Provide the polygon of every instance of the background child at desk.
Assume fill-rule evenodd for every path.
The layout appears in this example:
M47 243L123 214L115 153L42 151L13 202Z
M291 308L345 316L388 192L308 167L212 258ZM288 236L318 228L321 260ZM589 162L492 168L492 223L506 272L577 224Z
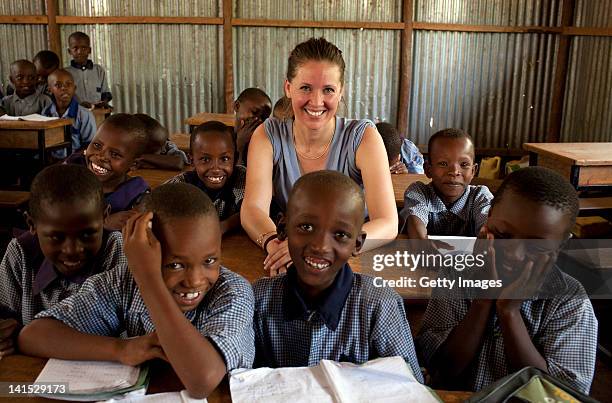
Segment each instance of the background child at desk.
M401 356L411 368L416 379L423 383L402 298L391 289L374 287L371 277L352 272L347 262L352 254L359 251L366 237L363 231L365 204L362 191L351 178L337 171L316 171L300 177L294 185L288 203L287 214L278 225L279 238L287 238L289 251L293 264L284 275L259 280L254 285L255 301L256 366L284 367L289 366L315 366L323 359L361 363L378 357Z
M500 278L505 285L486 299L447 298L435 289L429 302L417 341L426 362L438 383L435 387L478 390L499 379L526 366L534 366L588 394L594 373L597 344L597 323L592 306L581 284L554 265L564 240L568 239L578 211L578 200L575 189L559 174L542 167L528 167L510 174L496 193L483 234L489 240L500 239L487 252L490 257L488 278ZM545 298L540 298L542 285L555 286ZM527 239L541 240L530 248ZM548 241L544 250L542 240Z
M49 88L52 94L52 103L42 111L42 115L46 116L72 119L72 123L70 128L71 138L71 144L73 152L78 151L88 146L94 137L96 132L96 123L95 118L89 110L80 105L74 95L76 89L72 75L66 69L56 69L48 78ZM62 159L67 157L66 152L62 149L52 153L53 157L57 159Z
M127 262L113 270L91 278L83 286L79 293L39 315L20 335L19 346L25 354L66 359L117 361L134 366L154 358L161 358L168 361L192 397L203 398L213 391L229 370L237 368L251 368L254 354L252 321L253 315L253 295L251 286L244 278L220 266L221 236L216 211L209 198L201 191L189 184L167 184L156 188L145 200L146 213L140 213L130 218L123 232ZM117 339L125 331L130 339Z
M39 113L51 103L51 99L46 95L37 91L38 77L35 64L27 60L17 60L10 65L10 81L15 89L14 94L5 96L0 102L0 106L9 116L23 116L31 114Z
M234 104L235 121L234 125L238 154L237 163L246 167L247 163L248 147L253 131L270 116L272 109L272 105L271 100L265 92L257 88L246 88L238 97Z
M110 214L105 221L105 228L112 230L117 230L121 229L129 217L135 213L132 209L150 189L143 177L129 177L128 172L136 168L137 160L144 151L148 143L146 128L140 120L133 115L120 113L112 115L106 119L99 129L96 135L83 154L75 153L68 158L66 162L84 165L94 173L103 186L105 200L110 206Z
M54 71L59 68L59 57L53 51L47 50L42 50L35 55L32 61L35 66L37 74L37 84L36 91L51 97L51 93L48 90L47 77ZM11 82L7 87L6 95L10 95L16 92Z
M13 340L21 326L30 323L36 314L78 291L85 279L92 275L125 263L120 234L103 231L103 223L107 212L101 185L92 173L83 167L72 165L55 165L45 169L38 174L32 184L27 220L30 230L11 241L0 265L0 306L4 312L0 317L0 356L10 353Z
M148 133L149 140L146 151L140 158L138 164L139 168L156 168L172 170L182 170L189 161L186 154L177 147L173 142L168 139L169 135L167 129L156 120L148 115L144 114L135 114L134 116L141 120L145 126Z
M68 51L72 59L70 65L65 68L73 75L77 87L76 94L79 101L82 105L89 108L98 106L103 107L107 107L112 97L109 87L106 72L103 67L89 59L91 52L91 44L89 36L82 32L74 32L68 37L69 44Z
M190 155L191 163L194 167L193 171L184 172L168 180L167 183L190 183L206 193L213 201L221 221L222 234L240 226L240 208L244 195L246 175L246 169L242 166L236 164L236 145L232 128L218 121L210 121L202 124L193 131L190 137Z
M425 165L425 174L431 179L431 183L414 182L405 190L404 207L400 213L401 217L406 220L406 231L411 239L427 239L428 235L476 236L485 222L493 196L487 187L470 185L477 168L475 163L474 146L471 136L463 130L453 129L445 129L432 135L428 143L428 159Z

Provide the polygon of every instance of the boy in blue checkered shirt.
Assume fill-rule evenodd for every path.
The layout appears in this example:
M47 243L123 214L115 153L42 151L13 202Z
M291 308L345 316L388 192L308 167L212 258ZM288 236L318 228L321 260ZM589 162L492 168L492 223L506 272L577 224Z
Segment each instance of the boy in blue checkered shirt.
M158 187L144 202L148 212L136 214L129 219L123 231L128 264L87 280L79 293L41 314L20 333L19 345L24 353L38 356L68 359L118 361L132 366L154 358L160 358L168 361L192 397L201 398L211 393L230 369L250 367L254 357L253 332L253 295L251 286L245 279L220 266L221 236L216 210L207 196L190 184L169 184ZM117 338L126 333L127 339Z
M578 206L576 191L565 178L546 168L530 167L512 173L506 178L496 194L483 232L489 240L499 240L496 248L488 250L488 256L494 256L488 276L502 279L504 287L492 295L481 295L477 298L451 297L434 290L426 311L417 341L426 364L433 375L434 387L476 391L501 378L526 366L534 366L588 394L594 373L597 344L597 323L592 306L581 284L555 266L557 255L575 222ZM527 243L528 239L541 240Z
M352 272L347 262L350 256L360 250L366 236L362 229L364 213L364 197L360 189L351 178L335 171L317 171L302 176L295 184L288 201L287 216L282 219L277 228L279 238L287 238L289 251L293 264L284 275L259 280L254 284L255 310L256 366L282 367L293 366L315 366L323 359L350 362L360 364L378 357L401 356L411 368L417 381L423 382L401 296L390 289L374 287L371 277Z

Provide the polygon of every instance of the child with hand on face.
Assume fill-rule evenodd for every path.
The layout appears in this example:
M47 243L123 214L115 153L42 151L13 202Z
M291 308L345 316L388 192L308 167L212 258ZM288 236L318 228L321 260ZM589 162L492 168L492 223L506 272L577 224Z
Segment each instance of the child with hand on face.
M192 133L190 139L190 156L191 162L194 167L192 171L184 172L167 181L167 183L189 183L197 187L210 197L217 210L221 224L221 230L223 234L240 226L240 209L244 194L246 175L246 169L236 163L236 145L231 127L216 121L209 121L197 127Z
M349 177L339 172L322 170L304 175L296 181L289 198L286 215L278 225L278 237L287 240L292 263L285 274L259 280L254 284L255 301L255 314L256 366L282 367L289 366L315 366L323 359L350 362L360 364L378 357L402 356L419 382L423 381L402 299L394 290L374 286L372 277L353 272L346 261L363 246L366 236L362 229L365 209L364 196L358 185Z
M238 154L238 158L237 162L245 167L247 163L248 147L252 135L256 128L266 120L270 116L272 109L272 105L271 100L265 92L257 88L247 88L242 92L234 103L235 121L234 127L235 129Z
M46 95L37 91L38 77L35 64L27 60L17 60L10 65L10 81L16 91L11 95L5 96L0 102L0 108L4 110L7 115L14 116L22 116L39 113L51 103L51 99Z
M155 168L173 170L182 170L189 162L186 154L182 151L172 142L168 138L168 130L156 120L148 115L139 113L134 115L143 122L147 130L149 138L148 144L144 154L139 158L138 168Z
M103 231L104 219L108 212L100 183L93 174L83 167L72 165L55 165L41 170L32 183L27 220L30 230L10 242L0 266L0 356L14 352L14 342L21 327L31 322L39 311L50 308L63 299L77 292L88 277L125 263L121 234Z
M397 129L390 124L385 122L378 122L376 127L383 140L387 153L391 174L398 174L405 173L424 174L423 168L424 160L417 146L408 139L402 139Z
M26 354L67 359L116 361L135 366L155 357L168 361L191 396L195 398L204 398L213 391L231 369L251 367L254 355L252 319L253 315L253 293L250 285L244 278L220 266L221 252L221 236L217 214L210 200L203 192L188 184L167 184L157 188L143 201L147 212L137 214L130 218L123 231L127 264L119 265L112 271L90 278L79 293L37 316L36 320L24 329L19 338L19 346ZM125 332L128 338L118 338Z
M120 230L126 222L129 217L135 213L133 209L140 201L145 193L149 193L149 186L142 177L130 177L127 172L136 169L139 158L145 150L149 139L144 125L136 116L121 113L112 115L106 119L85 151L84 155L80 153L74 153L65 162L85 165L98 179L102 183L106 202L110 205L110 214L105 221L105 228L112 230Z
M96 132L96 125L95 118L89 110L79 105L77 100L74 94L76 89L72 76L66 69L56 69L48 78L48 87L53 95L51 104L43 110L41 114L45 116L66 118L72 120L73 122L70 128L71 136L71 144L73 153L87 147L94 137ZM59 150L52 153L54 158L59 159L66 158L65 150Z
M534 366L587 394L593 379L597 346L597 323L591 303L582 286L577 280L562 272L555 264L564 241L568 239L578 211L578 200L575 190L566 179L551 170L539 167L528 167L512 173L506 178L497 192L481 234L494 244L486 250L488 257L488 278L501 280L504 286L478 298L448 298L434 288L417 341L436 387L476 391L501 378L526 366Z

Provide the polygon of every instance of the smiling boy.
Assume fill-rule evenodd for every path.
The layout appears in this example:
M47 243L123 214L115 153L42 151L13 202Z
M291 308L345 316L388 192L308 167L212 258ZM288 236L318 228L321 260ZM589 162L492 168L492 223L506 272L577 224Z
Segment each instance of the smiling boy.
M406 189L404 200L404 207L400 213L401 217L406 220L406 231L411 239L427 239L428 235L476 236L485 222L493 195L486 186L474 186L470 184L478 166L474 162L474 146L471 136L462 130L454 129L446 129L432 134L428 144L429 155L425 167L425 172L431 183L427 185L421 182L415 182Z
M27 60L17 60L10 65L10 81L15 89L15 93L4 97L0 103L0 107L9 115L14 116L23 116L31 114L39 113L51 103L51 99L46 95L37 91L38 77L36 67L33 63Z
M352 254L360 250L366 236L362 229L364 218L364 197L360 189L351 178L335 171L317 171L303 176L296 182L289 199L287 213L278 226L279 237L286 238L293 264L284 275L259 280L254 284L255 304L256 366L282 367L287 366L315 366L323 359L361 363L378 357L401 356L411 368L417 381L423 382L401 297L391 289L374 287L371 277L352 272L347 262Z
M37 316L36 320L23 330L19 338L19 346L27 354L68 359L117 361L134 366L154 358L160 358L168 361L192 397L201 398L211 393L230 369L250 367L254 356L252 319L253 315L253 294L249 283L238 275L220 266L221 250L221 236L216 212L210 200L203 192L189 184L168 184L157 187L145 201L145 207L150 212L140 213L130 218L123 231L128 262L107 273L90 278L79 293ZM118 338L125 331L128 339Z

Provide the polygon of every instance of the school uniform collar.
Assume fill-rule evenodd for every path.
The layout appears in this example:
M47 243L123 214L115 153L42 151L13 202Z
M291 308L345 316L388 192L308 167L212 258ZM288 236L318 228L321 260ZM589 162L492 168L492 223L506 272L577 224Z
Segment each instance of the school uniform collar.
M430 190L433 196L434 201L430 207L430 213L441 213L447 211L452 213L465 221L469 218L469 211L465 208L469 197L470 192L472 189L472 185L467 185L463 193L454 203L447 207L434 188L433 183L429 183Z
M107 230L103 230L103 236L102 245L98 254L94 259L94 263L92 267L84 272L81 272L69 277L64 276L57 271L51 261L45 257L37 270L32 286L32 291L34 296L39 294L58 278L63 278L73 283L81 284L90 276L101 272L104 259L104 255L108 239L109 233ZM42 256L42 252L39 245L38 237L37 235L35 241L38 248L39 256Z
M289 321L299 319L308 321L315 312L319 315L327 327L334 332L337 329L343 309L353 284L354 275L349 265L345 264L338 273L332 284L325 292L323 296L313 309L308 307L300 291L298 284L296 268L292 265L287 271L285 279L285 285L283 293L283 306L285 319Z
M83 70L83 71L88 69L90 70L94 68L93 61L90 59L88 59L84 65L82 65L73 60L70 61L71 66L78 69Z
M75 95L73 96L70 103L68 107L64 113L60 118L67 118L76 119L78 113L78 109L79 105ZM55 98L53 96L53 101L49 107L49 111L48 116L56 116L60 117L58 112Z

